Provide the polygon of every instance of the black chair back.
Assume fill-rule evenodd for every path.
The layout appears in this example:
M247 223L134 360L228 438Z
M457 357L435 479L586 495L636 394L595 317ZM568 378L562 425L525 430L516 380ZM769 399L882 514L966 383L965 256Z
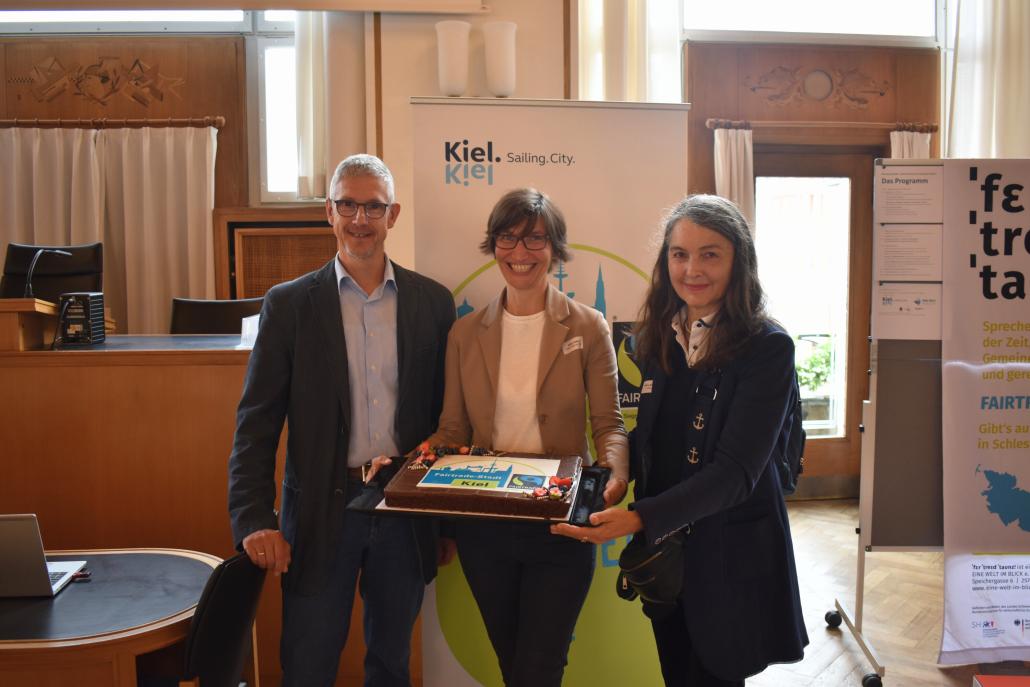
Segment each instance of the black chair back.
M103 244L99 243L68 246L48 246L11 243L8 245L2 277L0 277L0 298L23 298L27 272L38 249L56 249L70 252L71 256L49 253L44 253L37 262L32 279L33 297L56 303L62 293L77 292L95 292L103 290Z
M199 678L200 687L238 687L250 646L251 632L266 571L254 565L245 553L240 553L224 561L215 568L206 584L193 617L186 643L185 680Z
M241 322L242 318L258 314L262 308L263 297L231 300L212 300L173 298L170 334L239 334L241 330Z

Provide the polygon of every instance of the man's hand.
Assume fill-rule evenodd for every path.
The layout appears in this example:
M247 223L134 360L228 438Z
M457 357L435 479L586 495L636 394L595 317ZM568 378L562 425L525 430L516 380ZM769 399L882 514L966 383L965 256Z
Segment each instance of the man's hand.
M438 557L437 562L438 566L444 566L450 564L455 558L457 550L456 542L453 538L441 537L438 540Z
M552 533L569 537L585 542L600 544L618 537L634 533L643 529L643 523L640 517L636 512L619 508L610 508L594 513L590 517L590 522L595 527L579 527L565 523L552 525L550 529Z
M628 483L624 478L611 476L607 482L603 495L605 505L609 508L618 504L622 501L626 494L628 489Z
M364 482L367 483L371 482L380 469L392 464L392 459L384 455L374 457L370 462L371 463L365 474Z
M291 560L290 546L279 530L265 529L256 531L245 537L242 543L245 551L253 563L259 567L270 571L277 575L286 572Z

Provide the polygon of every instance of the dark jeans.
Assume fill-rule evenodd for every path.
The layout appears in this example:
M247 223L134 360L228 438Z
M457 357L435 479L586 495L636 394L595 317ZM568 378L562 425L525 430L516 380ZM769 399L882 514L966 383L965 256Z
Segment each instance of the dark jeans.
M666 687L744 687L744 680L732 681L723 680L709 673L693 649L692 643L686 624L683 610L681 605L676 612L666 614L658 620L652 619L652 625L656 641L662 672Z
M411 525L405 518L378 517L347 511L328 586L320 593L309 597L284 591L281 660L283 671L283 687L309 687L330 686L335 682L340 655L347 638L356 584L360 578L359 590L364 604L364 633L367 650L364 663L365 687L408 687L410 647L413 625L420 609L425 588Z
M561 683L574 628L591 582L596 554L594 546L551 534L546 525L487 521L461 521L455 526L460 562L480 611L507 687L558 687Z

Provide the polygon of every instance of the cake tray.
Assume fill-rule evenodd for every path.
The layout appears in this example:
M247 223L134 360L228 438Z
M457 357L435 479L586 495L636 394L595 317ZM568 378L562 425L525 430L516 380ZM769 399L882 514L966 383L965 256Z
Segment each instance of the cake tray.
M604 509L603 493L610 474L610 468L598 466L587 466L582 469L580 478L573 490L568 511L560 517L533 516L487 513L472 511L444 510L390 507L386 505L382 489L378 482L366 485L361 494L351 500L346 510L382 515L394 515L398 516L464 518L551 523L567 522L574 525L589 526L589 514Z

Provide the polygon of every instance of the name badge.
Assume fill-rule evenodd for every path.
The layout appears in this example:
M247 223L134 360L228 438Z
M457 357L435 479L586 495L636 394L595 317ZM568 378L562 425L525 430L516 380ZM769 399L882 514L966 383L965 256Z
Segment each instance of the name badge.
M577 350L583 349L584 345L582 336L577 336L563 343L562 350L565 355Z
M651 393L653 388L653 380L645 380L642 385L641 390L641 394Z

